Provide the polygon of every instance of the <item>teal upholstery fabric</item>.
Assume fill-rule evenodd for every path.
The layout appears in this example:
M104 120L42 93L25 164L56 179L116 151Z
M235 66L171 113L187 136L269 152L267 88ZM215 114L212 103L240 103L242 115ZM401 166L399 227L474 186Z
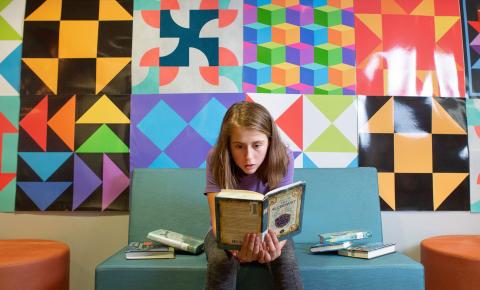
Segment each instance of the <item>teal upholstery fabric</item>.
M369 260L342 257L334 254L313 255L308 252L309 245L318 240L317 234L321 232L354 229L363 229L372 231L371 241L382 241L381 220L376 170L371 168L352 168L348 169L295 169L295 179L307 181L302 232L295 237L297 258L306 290L315 289L365 289L378 290L382 289L395 290L405 289L424 290L423 266L402 254L397 253ZM144 239L147 233L158 228L164 228L203 238L209 227L209 220L207 199L203 194L206 173L201 169L139 169L134 172L131 196L129 234L129 241ZM206 272L206 254L196 255L177 254L175 260L125 260L123 249L97 266L95 280L96 290L159 289L203 289ZM273 289L271 280L265 267L254 264L241 268L237 281L237 289Z

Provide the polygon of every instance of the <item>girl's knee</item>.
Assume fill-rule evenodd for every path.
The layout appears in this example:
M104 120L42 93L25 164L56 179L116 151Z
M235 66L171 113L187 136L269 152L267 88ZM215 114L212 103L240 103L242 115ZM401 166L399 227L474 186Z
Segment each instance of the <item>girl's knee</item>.
M228 254L224 251L223 250L219 250L212 253L210 253L207 257L209 267L223 269L231 268L235 268L238 262L233 256Z

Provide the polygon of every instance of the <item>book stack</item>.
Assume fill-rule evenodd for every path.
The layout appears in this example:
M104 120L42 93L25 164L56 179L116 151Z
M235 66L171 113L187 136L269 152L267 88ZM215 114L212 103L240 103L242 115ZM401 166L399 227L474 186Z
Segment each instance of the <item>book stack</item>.
M323 233L319 234L319 243L311 246L310 251L313 253L329 252L336 251L348 248L358 241L371 237L371 232L367 231L355 230L351 230L347 231L333 232Z
M336 251L338 255L339 255L357 258L370 259L395 252L395 243L368 243L366 238L370 238L373 235L368 231L351 230L347 231L326 233L319 234L320 242L309 249L313 253L329 252Z
M175 258L175 251L180 251L195 254L200 254L203 250L204 241L200 239L164 229L158 229L147 234L147 241L135 242L131 242L125 250L125 259L170 259Z

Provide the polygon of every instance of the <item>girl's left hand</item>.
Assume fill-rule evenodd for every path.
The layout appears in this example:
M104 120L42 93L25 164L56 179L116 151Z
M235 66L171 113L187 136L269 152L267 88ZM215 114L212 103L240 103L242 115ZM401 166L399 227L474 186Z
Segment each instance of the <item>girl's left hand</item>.
M264 239L262 250L259 255L258 259L259 263L267 263L273 261L278 258L281 254L281 252L286 242L286 240L279 242L276 235L272 230L268 230L268 231Z

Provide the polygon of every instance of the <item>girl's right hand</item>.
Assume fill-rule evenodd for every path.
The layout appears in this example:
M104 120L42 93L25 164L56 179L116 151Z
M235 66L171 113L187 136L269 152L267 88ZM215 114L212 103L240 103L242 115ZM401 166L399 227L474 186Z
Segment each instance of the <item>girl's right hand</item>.
M238 252L236 256L239 260L241 262L251 262L256 261L258 260L261 249L261 241L260 236L254 233L249 233L245 235L240 251Z

